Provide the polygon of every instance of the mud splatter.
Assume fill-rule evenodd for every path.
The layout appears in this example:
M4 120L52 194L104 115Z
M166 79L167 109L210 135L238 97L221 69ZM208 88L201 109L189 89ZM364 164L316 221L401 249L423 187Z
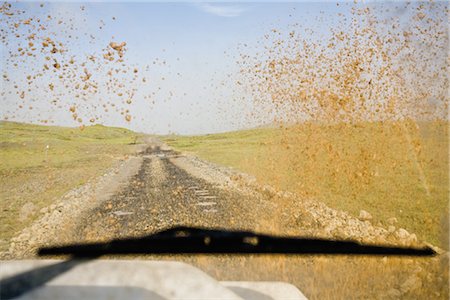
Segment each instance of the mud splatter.
M432 3L356 4L343 10L346 14L338 12L339 20L337 27L328 29L328 35L324 38L312 28L307 28L297 23L291 24L289 30L283 31L275 28L264 36L261 42L249 51L250 45L244 44L240 46L241 57L239 61L242 77L237 83L247 85L255 100L257 109L268 107L275 120L285 123L309 120L329 123L392 120L411 118L417 120L444 119L447 117L448 101L448 74L449 68L447 19L448 15L448 4L441 2Z
M253 100L253 110L249 116L250 121L256 121L267 126L280 128L281 135L267 141L269 152L268 170L262 175L281 188L288 188L308 197L317 197L336 207L347 210L369 209L383 211L389 206L380 204L389 198L399 210L391 213L406 219L416 229L429 228L433 231L439 230L439 216L420 218L411 223L412 215L401 216L403 207L412 212L425 203L433 203L447 209L439 213L447 214L448 208L448 168L436 168L437 160L448 167L448 136L449 70L450 58L448 53L449 37L448 27L449 7L445 2L388 2L384 3L342 3L337 6L337 22L324 33L294 21L285 29L274 28L265 34L257 44L243 44L239 46L240 76L235 84L247 90ZM394 193L385 194L391 187Z
M3 3L0 8L0 17L1 25L0 37L2 45L5 49L5 65L3 79L12 88L1 92L3 97L18 94L17 109L3 113L3 119L13 119L24 106L38 101L42 104L47 98L51 105L50 109L59 110L64 106L68 106L75 122L82 123L84 119L94 124L109 115L118 116L128 122L132 120L133 100L136 91L150 85L145 78L146 72L138 72L138 66L127 60L127 41L116 42L113 37L109 43L104 43L104 29L109 24L101 19L97 21L102 25L98 28L90 28L89 33L79 30L80 26L86 26L90 8L86 6L79 6L76 18L62 12L58 14L50 14L53 10L48 10L49 14L45 16L47 7L36 4L35 10L25 11L17 4ZM81 46L87 39L90 47ZM29 86L27 91L20 90L24 85ZM100 109L106 112L101 116L97 115ZM50 87L43 91L42 85ZM20 76L22 71L27 72ZM89 16L91 22L93 17ZM74 113L76 107L77 114Z

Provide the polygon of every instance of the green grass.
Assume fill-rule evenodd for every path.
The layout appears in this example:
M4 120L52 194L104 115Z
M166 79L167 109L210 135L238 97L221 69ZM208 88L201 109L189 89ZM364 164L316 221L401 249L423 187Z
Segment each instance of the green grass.
M0 122L0 129L0 192L1 206L0 217L2 221L0 229L0 251L7 249L9 239L37 218L41 208L49 205L56 199L72 188L83 184L92 177L99 175L112 165L114 160L134 152L135 142L140 136L129 130L121 128L115 128L98 125L86 127L84 129L37 125L9 122ZM26 210L27 205L30 209Z
M247 169L253 166L252 157L261 153L266 143L276 137L277 130L271 129L255 130L249 130L233 132L221 134L212 134L200 136L168 136L164 138L164 141L173 147L181 151L189 152L198 155L203 158L219 164Z
M448 233L441 224L448 222L448 195L449 191L448 162L448 122L427 122L415 123L410 121L398 122L324 125L314 124L306 124L284 128L258 129L199 136L168 136L164 138L168 144L179 150L195 154L202 158L220 164L230 166L255 176L259 182L269 184L281 190L288 190L303 196L320 200L332 207L347 211L357 216L362 208L373 215L375 225L379 222L385 225L388 218L395 217L399 220L397 226L417 234L419 238L444 247Z

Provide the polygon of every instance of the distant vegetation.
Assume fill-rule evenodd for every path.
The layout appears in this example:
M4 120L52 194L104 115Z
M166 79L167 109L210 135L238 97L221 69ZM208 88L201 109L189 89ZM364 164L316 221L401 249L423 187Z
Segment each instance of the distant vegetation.
M136 133L126 129L107 127L99 125L85 127L85 129L35 125L9 122L0 122L0 190L1 206L0 217L2 221L0 229L0 251L5 250L11 237L32 222L39 214L40 209L50 204L56 199L72 188L82 184L94 176L99 175L112 165L113 161L133 152L133 145L139 137Z
M448 162L448 122L427 122L417 123L410 121L402 122L382 122L350 124L321 125L309 123L285 128L258 129L199 136L167 136L164 141L179 150L193 153L203 158L219 164L230 166L253 175L262 183L270 184L279 189L291 191L304 197L320 200L332 207L347 211L357 216L361 208L368 211L374 216L374 224L381 223L387 226L387 219L394 217L398 219L397 228L402 227L417 234L419 238L442 246L448 232L442 226L448 219L448 195L449 191Z

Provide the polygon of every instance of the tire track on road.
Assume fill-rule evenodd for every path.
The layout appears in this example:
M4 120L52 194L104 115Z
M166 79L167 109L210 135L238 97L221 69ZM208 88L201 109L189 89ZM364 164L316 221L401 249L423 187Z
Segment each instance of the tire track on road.
M169 151L162 151L158 146L147 151L143 157L143 162L139 171L130 181L128 185L99 206L86 215L78 227L76 234L80 237L80 241L103 241L115 238L121 238L151 234L157 231L178 225L247 230L255 230L256 221L253 217L245 197L235 192L220 189L201 179L194 177L171 162L168 158L176 153Z

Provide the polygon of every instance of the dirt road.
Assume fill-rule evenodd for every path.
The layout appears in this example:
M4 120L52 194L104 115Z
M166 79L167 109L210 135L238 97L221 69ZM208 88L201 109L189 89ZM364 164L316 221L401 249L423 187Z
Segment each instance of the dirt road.
M202 179L194 177L170 161L178 156L173 150L163 150L158 146L151 146L143 154L143 161L138 173L131 178L128 185L106 201L87 214L80 223L76 230L76 235L83 240L107 240L113 238L136 236L151 233L177 225L247 229L256 229L257 219L254 209L255 200L231 190L227 191L216 186Z

